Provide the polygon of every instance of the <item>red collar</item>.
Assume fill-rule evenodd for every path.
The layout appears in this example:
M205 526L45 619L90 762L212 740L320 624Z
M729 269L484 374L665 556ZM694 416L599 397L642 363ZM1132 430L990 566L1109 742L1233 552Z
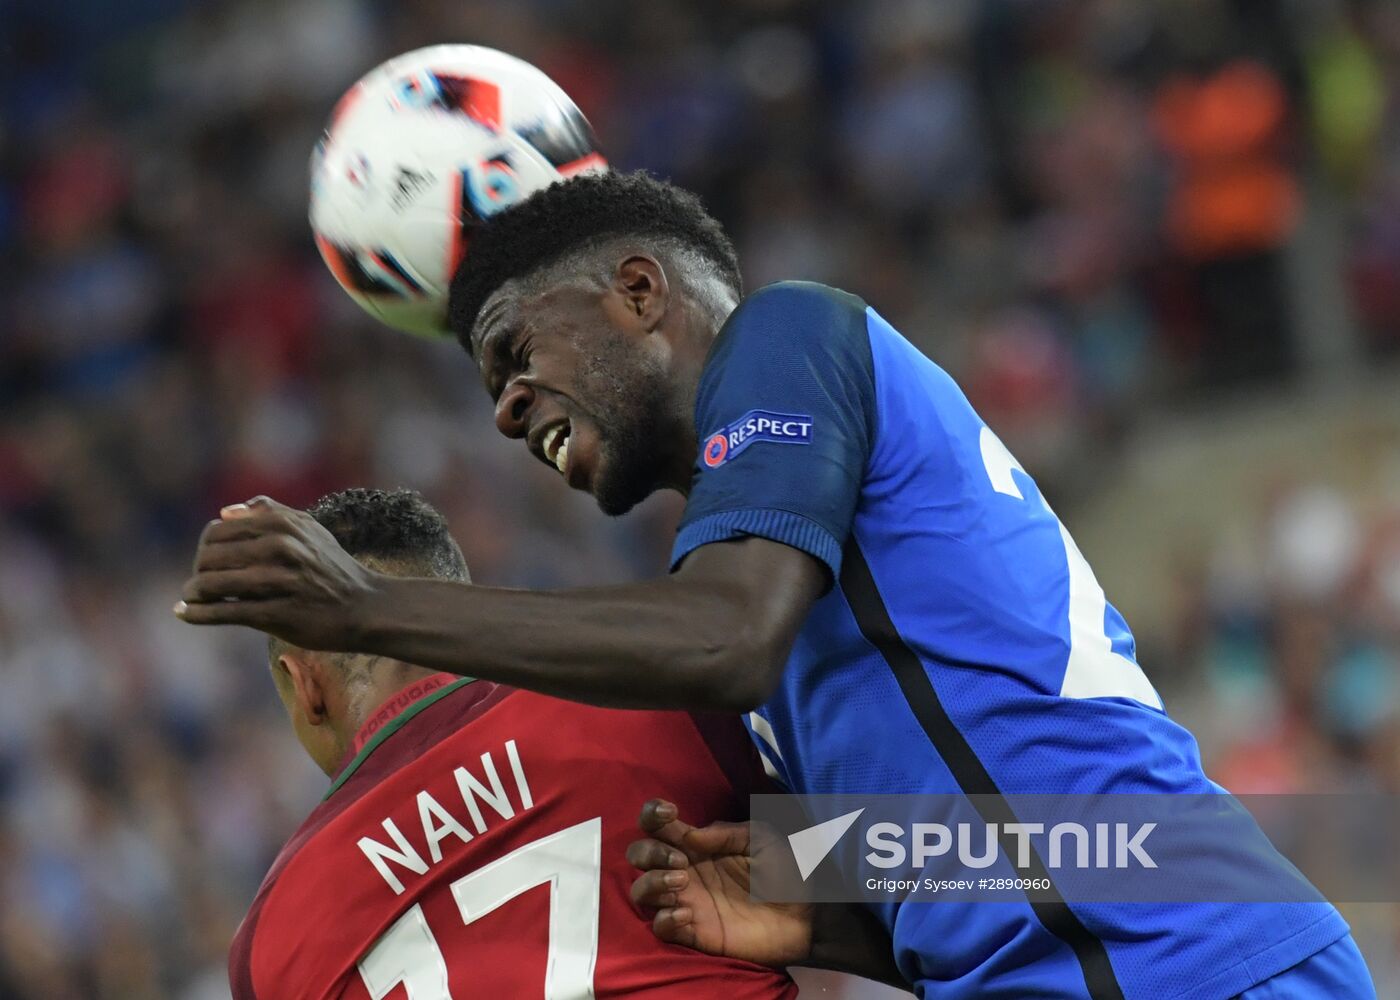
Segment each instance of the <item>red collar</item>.
M414 682L391 695L359 729L351 743L346 757L353 758L380 729L416 702L438 690L460 679L457 675L440 672Z

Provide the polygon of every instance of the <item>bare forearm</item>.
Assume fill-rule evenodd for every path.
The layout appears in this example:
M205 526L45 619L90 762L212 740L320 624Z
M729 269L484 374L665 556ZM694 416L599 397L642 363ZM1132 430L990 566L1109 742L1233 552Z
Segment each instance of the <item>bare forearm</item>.
M193 575L185 582L174 613L193 625L247 625L306 649L367 653L600 705L747 711L765 700L776 684L801 623L827 580L824 565L803 551L757 537L701 546L674 575L633 585L554 592L501 590L442 580L406 579L373 572L347 553L325 527L306 514L262 497L228 510L202 533Z
M634 585L556 592L522 591L480 587L435 580L387 579L366 615L362 649L407 662L600 705L637 708L699 708L747 711L767 694L763 660L773 655L745 633L756 625L744 619L741 595L721 587L687 587L667 578Z

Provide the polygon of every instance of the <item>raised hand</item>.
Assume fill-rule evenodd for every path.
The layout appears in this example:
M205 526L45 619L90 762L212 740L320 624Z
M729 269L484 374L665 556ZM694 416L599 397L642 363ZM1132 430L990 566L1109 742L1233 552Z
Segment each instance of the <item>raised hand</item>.
M361 647L367 606L377 591L380 577L353 559L326 529L309 515L262 496L224 509L219 519L210 522L201 534L190 578L185 583L174 614L193 625L236 624L257 628L303 648L336 651L356 651Z

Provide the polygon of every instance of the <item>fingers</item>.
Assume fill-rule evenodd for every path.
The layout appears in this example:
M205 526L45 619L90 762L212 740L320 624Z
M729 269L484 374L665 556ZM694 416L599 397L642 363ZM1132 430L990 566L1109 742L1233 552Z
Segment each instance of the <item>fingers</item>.
M629 863L634 867L644 871L651 870L677 870L687 868L689 861L685 854L665 843L657 840L648 839L635 841L628 846L626 856Z
M264 495L260 495L245 502L226 506L220 510L221 517L227 520L236 520L253 516L260 512L269 511L287 512L293 509L286 506Z
M639 819L639 825L646 833L652 833L678 818L678 809L674 804L666 800L658 798L654 798L643 804Z
M632 884L630 894L634 903L640 907L657 908L673 907L677 905L680 893L689 883L689 873L685 871L652 870L643 872Z
M259 536L271 532L292 531L306 515L300 511L277 504L256 506L238 505L223 508L220 517L207 523L201 535L200 544L209 544Z
M208 557L216 550L231 545L274 539L291 539L293 526L283 518L252 516L229 521L213 520L207 524L201 533L196 550L196 567L200 560Z
M655 936L664 941L694 948L696 944L696 935L693 925L694 913L689 907L662 908L655 914L652 925Z
M684 854L663 842L655 840L634 841L627 849L627 860L643 872L633 883L630 892L633 902L640 907L659 909L653 921L654 932L663 940L686 944L693 943L694 933L689 927L689 909L684 907L686 917L680 921L675 918L680 894L689 884L688 861Z
M225 601L206 603L190 603L181 599L174 607L174 613L184 622L195 625L242 625L266 631L266 625L277 621L281 602L275 598L270 600Z
M235 598L239 600L255 600L288 595L295 590L296 578L290 571L279 568L256 567L217 571L200 572L186 581L182 588L181 599L188 603L206 603Z
M270 565L296 566L305 554L305 548L298 540L288 535L278 533L213 544L201 544L196 553L193 568L195 574Z
M221 509L220 517L207 523L199 539L199 547L260 537L270 533L292 531L306 514L260 495L243 503L230 505Z
M677 846L691 856L704 856L741 855L747 853L750 843L750 827L748 823L715 822L707 826L689 829Z
M298 519L306 515L263 496L222 508L219 519L208 522L200 535L191 578L182 586L181 599L173 608L177 617L190 624L205 625L234 624L264 629L278 622L285 598L296 592L297 577L290 567L299 566L306 554L306 545L297 532Z
M643 805L639 819L639 825L643 831L653 838L677 847L682 847L685 838L694 828L678 818L678 808L666 799L651 799Z

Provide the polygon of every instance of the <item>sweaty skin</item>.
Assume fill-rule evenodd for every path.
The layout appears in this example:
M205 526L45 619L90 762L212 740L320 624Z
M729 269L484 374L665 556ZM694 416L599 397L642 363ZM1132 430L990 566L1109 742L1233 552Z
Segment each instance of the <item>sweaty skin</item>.
M828 572L816 558L786 545L754 537L703 546L669 576L633 584L549 592L530 592L385 576L357 564L314 519L264 497L228 508L204 529L176 614L192 624L241 624L259 629L303 648L366 652L604 706L750 711L775 689L797 633L812 604L828 584ZM736 300L717 283L631 243L614 246L615 267L601 278L573 274L543 289L510 281L488 300L473 333L473 353L496 404L496 426L557 468L559 429L568 427L564 477L571 486L591 491L607 512L622 512L658 488L688 493L698 444L692 409L708 349Z
M392 577L370 571L353 560L311 516L262 497L232 508L206 527L177 615L194 624L244 624L306 649L367 652L437 670L471 675L564 698L605 706L750 711L771 694L804 616L824 585L824 572L814 559L788 546L756 538L705 546L669 577L627 585L549 592L510 590L435 580Z
M262 497L226 508L203 532L175 614L192 624L239 624L258 628L302 649L366 653L599 705L746 712L766 701L778 683L792 645L811 606L830 581L823 563L794 547L754 537L702 546L671 575L635 584L552 592L519 591L379 574L355 561L311 516ZM657 488L689 493L696 456L695 396L707 353L724 319L737 303L728 291L695 278L672 282L659 256L623 246L611 278L602 282L572 281L551 289L504 287L487 302L471 342L503 435L524 441L534 456L557 469L570 486L590 491L607 513L622 513ZM826 906L790 914L779 963L807 951L806 962L897 982L887 934L869 935L870 915ZM662 939L685 934L672 909L654 925Z

